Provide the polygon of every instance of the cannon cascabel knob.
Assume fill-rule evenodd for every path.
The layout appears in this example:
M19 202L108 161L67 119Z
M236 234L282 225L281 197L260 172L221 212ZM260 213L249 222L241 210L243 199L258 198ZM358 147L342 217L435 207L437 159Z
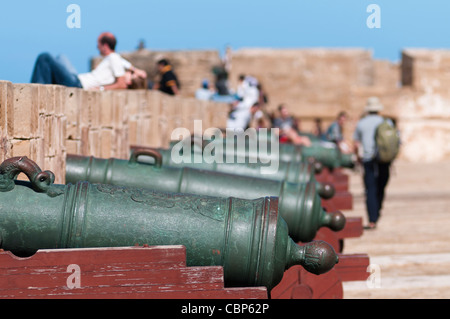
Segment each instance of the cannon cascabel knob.
M318 192L321 198L328 199L332 198L335 194L335 190L334 186L330 183L321 183L317 182Z
M324 167L324 165L323 164L317 161L313 161L313 166L315 175L316 174L320 174L322 171Z
M339 258L332 246L327 243L323 241L314 241L301 245L296 245L297 247L291 247L291 256L290 263L289 267L293 265L298 264L302 265L307 271L312 273L318 275L325 273L332 269L339 261Z
M339 211L335 211L337 212L325 213L324 216L323 221L323 225L329 228L334 231L338 231L342 230L345 226L346 222L346 219L343 213Z

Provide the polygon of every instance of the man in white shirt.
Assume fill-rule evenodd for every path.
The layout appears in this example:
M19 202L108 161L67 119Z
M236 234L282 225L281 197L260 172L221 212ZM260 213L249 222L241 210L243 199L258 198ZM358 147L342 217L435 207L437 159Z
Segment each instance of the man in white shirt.
M114 89L126 89L128 86L125 75L127 71L133 72L140 77L146 77L145 71L137 69L115 52L115 47L117 42L115 37L112 33L104 32L97 38L97 47L100 53L104 58L100 64L95 69L88 73L78 74L71 71L69 67L57 59L53 58L50 54L46 53L39 55L35 65L31 81L32 83L51 84L58 84L73 87L77 87L85 89L111 90Z

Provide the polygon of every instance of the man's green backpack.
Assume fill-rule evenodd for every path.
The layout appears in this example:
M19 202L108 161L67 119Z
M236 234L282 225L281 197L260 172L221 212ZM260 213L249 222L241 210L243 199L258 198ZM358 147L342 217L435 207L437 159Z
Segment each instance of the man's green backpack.
M377 127L375 135L375 139L378 153L377 154L378 161L383 163L387 163L391 162L395 159L398 154L400 146L400 140L398 132L395 126L388 119L384 119L382 123Z

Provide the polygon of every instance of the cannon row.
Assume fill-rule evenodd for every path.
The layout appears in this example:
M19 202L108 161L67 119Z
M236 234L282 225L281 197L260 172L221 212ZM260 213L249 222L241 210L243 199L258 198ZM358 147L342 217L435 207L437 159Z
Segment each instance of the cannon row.
M335 169L342 165L342 155L316 146L317 159L312 148L306 157L303 149L292 147L280 148L280 163L278 171L269 178L255 174L260 167L248 163L218 164L174 163L171 156L175 143L168 149L131 147L129 160L96 158L68 155L66 161L66 185L56 185L52 171L41 171L37 164L25 157L10 158L0 165L0 217L0 247L19 256L30 256L43 249L111 247L125 247L140 243L148 245L183 245L186 249L186 264L190 267L222 266L225 287L266 287L269 292L280 290L280 283L289 270L301 268L303 278L329 276L339 271L338 262L342 257L342 242L346 236L346 217L338 210L347 207L338 201L333 203L333 198L345 190L335 191L332 179L319 181L314 177L324 173L320 163L327 169ZM25 173L30 181L17 181L18 173ZM334 208L332 212L327 211L325 203ZM196 149L185 155L195 156Z

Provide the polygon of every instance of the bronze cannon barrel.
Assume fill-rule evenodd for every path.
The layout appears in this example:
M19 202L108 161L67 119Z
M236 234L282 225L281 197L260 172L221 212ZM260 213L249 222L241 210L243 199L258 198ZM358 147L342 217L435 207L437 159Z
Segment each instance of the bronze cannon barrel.
M200 148L193 148L197 152L201 152L201 149L207 147L214 148L214 152L222 152L226 154L232 153L242 157L258 158L267 160L275 158L280 161L289 162L298 162L305 161L312 158L316 161L331 169L340 167L353 168L355 164L355 158L354 154L343 154L334 143L325 141L312 141L311 146L298 145L287 143L277 143L275 144L271 141L264 141L262 144L258 142L258 139L247 139L243 140L238 136L231 138L219 138L215 140L202 142L203 146ZM178 143L172 142L171 145L172 147Z
M289 227L289 233L293 240L307 242L313 240L319 227L327 227L335 231L341 230L345 225L345 217L340 211L332 212L326 212L322 207L314 183L297 184L279 181L228 174L196 169L187 167L172 167L162 165L162 158L160 152L147 150L146 154L155 158L155 164L145 164L138 161L136 153L132 154L129 160L115 159L116 158L105 159L67 154L66 162L66 183L73 183L84 180L94 183L100 183L145 188L161 191L186 193L209 196L224 197L237 197L245 199L253 199L268 196L274 196L279 197L279 212Z
M285 270L294 265L302 265L306 270L316 274L321 274L331 269L339 259L330 244L318 241L299 246L289 237L286 222L279 216L277 198L267 197L251 200L232 198L221 198L174 193L158 192L145 189L81 182L74 184L60 185L54 184L54 174L49 171L41 171L37 165L25 157L16 157L4 161L0 166L0 248L10 251L20 256L27 256L40 249L131 246L137 243L152 245L184 245L186 249L187 266L199 266L218 265L223 266L225 283L230 286L265 286L270 289L280 281ZM17 181L16 177L21 171L27 175L31 181Z
M148 162L153 159L147 159L145 155L145 150L154 150L162 154L162 165L180 167L188 167L238 175L253 177L258 177L266 179L296 183L314 182L318 193L321 198L328 199L332 198L335 193L335 187L330 183L326 183L318 182L315 178L315 174L321 171L321 166L309 161L293 162L278 162L275 167L256 161L252 162L247 159L240 160L237 158L227 162L226 154L222 154L222 156L216 155L213 161L205 158L196 159L196 153L190 152L188 157L183 155L181 149L175 161L173 154L177 150L173 148L171 149L144 147L136 145L132 145L130 148L132 152L138 156L142 155L140 159L141 162Z

